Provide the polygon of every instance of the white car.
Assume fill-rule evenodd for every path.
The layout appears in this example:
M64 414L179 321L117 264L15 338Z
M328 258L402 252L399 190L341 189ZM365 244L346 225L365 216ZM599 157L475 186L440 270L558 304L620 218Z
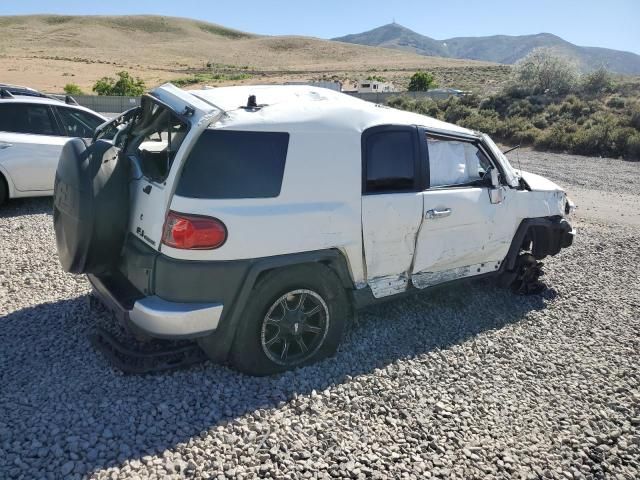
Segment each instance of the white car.
M63 146L70 137L78 137L91 138L95 129L108 119L86 108L79 106L68 96L67 102L40 93L32 89L7 85L0 85L0 205L9 198L41 196L52 195L56 167Z
M334 353L355 308L394 296L470 278L496 276L519 293L539 292L539 260L573 244L573 231L566 218L574 207L560 187L537 175L516 171L488 136L421 115L379 106L325 89L302 86L240 86L186 92L166 84L143 97L141 105L100 128L91 147L72 139L63 150L56 177L54 223L60 260L67 272L87 273L97 297L135 333L162 338L195 338L212 360L227 362L250 374L267 374L310 363ZM101 139L102 131L117 132L112 142Z

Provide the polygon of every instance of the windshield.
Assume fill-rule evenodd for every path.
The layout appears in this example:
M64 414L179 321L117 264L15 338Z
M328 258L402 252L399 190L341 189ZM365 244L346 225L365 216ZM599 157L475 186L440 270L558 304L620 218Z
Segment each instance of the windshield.
M504 171L505 177L507 184L513 187L519 187L519 176L513 168L507 158L489 136L483 133L483 140L485 144L489 147L496 158L500 163Z

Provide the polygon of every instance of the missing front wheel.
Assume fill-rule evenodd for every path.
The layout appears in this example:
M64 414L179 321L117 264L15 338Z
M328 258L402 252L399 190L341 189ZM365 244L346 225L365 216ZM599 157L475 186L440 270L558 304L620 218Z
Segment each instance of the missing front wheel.
M536 260L534 256L528 253L524 253L519 256L516 262L515 277L510 286L512 291L519 295L534 295L542 293L546 289L546 285L539 278L545 274L542 269L543 263Z

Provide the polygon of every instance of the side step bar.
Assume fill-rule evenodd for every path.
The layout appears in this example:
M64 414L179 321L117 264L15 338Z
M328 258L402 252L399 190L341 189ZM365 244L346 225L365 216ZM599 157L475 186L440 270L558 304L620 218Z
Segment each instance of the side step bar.
M206 356L196 343L175 346L162 349L154 348L147 351L130 347L103 328L98 327L96 332L89 337L93 346L105 356L112 366L127 374L142 374L164 372L185 368L206 361ZM159 344L154 341L155 346Z

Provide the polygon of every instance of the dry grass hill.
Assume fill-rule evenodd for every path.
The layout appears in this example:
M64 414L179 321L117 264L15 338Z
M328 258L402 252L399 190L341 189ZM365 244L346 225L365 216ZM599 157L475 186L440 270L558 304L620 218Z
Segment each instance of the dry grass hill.
M485 62L421 56L411 53L296 36L259 36L200 21L178 18L155 16L65 16L40 15L0 17L0 82L23 84L47 91L60 92L66 83L75 83L88 93L97 78L125 69L144 79L149 87L169 80L182 79L215 84L251 82L257 83L315 79L333 77L345 81L374 75L402 83L414 71L421 69L433 70L442 84L464 88L471 86L492 88L504 78L509 68Z

